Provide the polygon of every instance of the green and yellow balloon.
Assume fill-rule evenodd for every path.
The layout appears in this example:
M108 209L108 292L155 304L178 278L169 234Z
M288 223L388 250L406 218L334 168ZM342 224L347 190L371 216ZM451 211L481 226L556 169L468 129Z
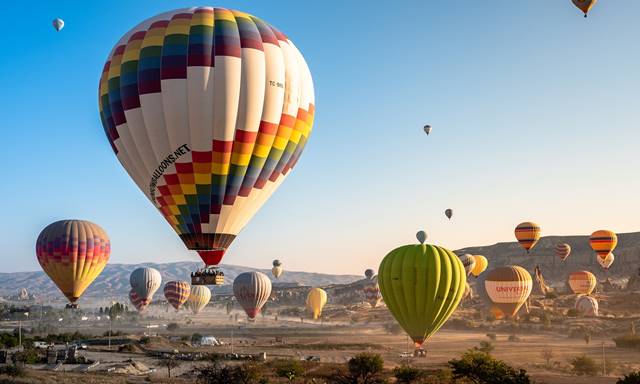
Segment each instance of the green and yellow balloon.
M402 246L391 251L382 261L378 270L378 281L382 295L387 306L397 321L413 340L417 348L421 347L448 319L458 306L464 294L466 282L466 272L458 256L449 250L435 245L425 244L415 244Z

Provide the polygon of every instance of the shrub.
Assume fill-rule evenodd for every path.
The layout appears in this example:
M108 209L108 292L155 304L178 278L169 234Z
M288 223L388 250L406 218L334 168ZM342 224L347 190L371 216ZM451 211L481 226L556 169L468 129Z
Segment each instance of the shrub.
M617 347L626 348L640 348L640 335L636 335L631 334L618 337L613 338L613 340L616 344Z
M146 345L146 344L150 343L151 339L149 336L142 336L144 337L140 338L139 342L142 344Z
M304 373L304 369L299 361L293 360L282 360L277 363L276 368L276 376L286 378L291 382L297 377L301 377Z
M545 299L554 299L558 298L558 294L554 291L547 291L545 295Z
M514 342L518 342L522 341L517 335L513 334L508 337L508 341Z
M474 349L475 349L488 354L494 350L495 348L493 344L489 341L484 341L484 340L480 342L480 346L478 347L474 347Z
M178 323L173 322L168 324L166 328L167 330L172 332L178 330L180 328Z
M198 333L193 333L191 337L191 343L199 343L202 338L202 335Z
M532 382L524 369L516 370L502 361L494 358L488 354L477 350L469 350L462 355L460 359L453 359L448 362L449 366L452 370L454 379L466 379L477 384L528 384Z
M349 372L353 378L361 378L362 383L367 383L371 381L372 378L382 372L383 370L384 361L379 354L370 353L364 352L366 353L360 353L349 360L347 364Z
M0 374L2 374L14 377L22 377L26 376L26 373L22 366L8 364L4 366L0 366Z
M487 333L486 335L490 340L495 341L497 340L497 336L496 333Z
M218 360L214 360L209 366L202 368L196 369L197 373L196 380L197 383L206 384L237 384L260 383L268 383L268 380L265 381L261 376L257 366L253 364L246 364L234 367L224 366Z
M616 384L640 384L640 371L636 371L638 372L632 372L617 380Z
M16 362L20 362L26 364L35 364L40 363L42 359L38 352L32 348L28 348L14 354L13 357Z
M402 365L393 369L393 376L397 379L397 383L408 384L416 382L424 376L424 372L414 367L407 365Z
M567 311L566 316L569 317L578 317L579 313L579 311L575 308L571 308Z
M579 355L570 360L570 364L573 366L572 371L576 374L580 376L594 376L598 374L599 370L598 365L595 360L585 355Z

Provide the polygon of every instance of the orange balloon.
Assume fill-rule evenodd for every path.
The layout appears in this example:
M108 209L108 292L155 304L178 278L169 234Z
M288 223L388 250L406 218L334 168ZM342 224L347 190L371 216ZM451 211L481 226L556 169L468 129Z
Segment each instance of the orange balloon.
M596 277L592 273L588 271L577 271L569 274L569 284L572 291L577 294L583 294L587 295L591 293L594 289L597 283Z
M609 230L597 230L591 234L589 241L590 245L599 257L603 259L607 257L607 255L613 251L617 245L617 235L613 232Z
M515 236L518 241L523 248L528 252L533 248L540 238L541 230L540 226L538 224L531 222L523 222L518 225L515 229Z

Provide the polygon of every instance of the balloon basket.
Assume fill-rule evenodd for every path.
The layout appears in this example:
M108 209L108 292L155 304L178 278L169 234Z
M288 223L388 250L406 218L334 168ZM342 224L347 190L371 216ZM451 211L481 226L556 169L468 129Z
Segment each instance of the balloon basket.
M191 275L191 285L224 285L224 273L216 267L207 267L194 272Z
M67 305L66 303L65 309L78 309L78 304L76 303L68 303Z

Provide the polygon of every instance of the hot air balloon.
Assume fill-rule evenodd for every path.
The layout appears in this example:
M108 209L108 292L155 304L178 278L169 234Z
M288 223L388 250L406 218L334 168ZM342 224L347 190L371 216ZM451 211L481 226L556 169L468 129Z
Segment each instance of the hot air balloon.
M576 300L575 304L575 308L582 316L591 317L598 317L598 311L599 307L598 302L594 297L588 296L579 296Z
M164 289L164 295L168 302L178 311L182 305L186 302L190 295L191 287L189 283L185 281L170 281L165 284Z
M597 256L596 258L599 264L606 270L608 270L610 266L611 266L615 259L614 254L610 252L604 259Z
M107 264L111 250L109 237L105 231L97 225L88 221L78 220L63 220L52 223L43 229L36 242L36 253L38 261L44 271L51 279L70 302L66 307L77 308L76 302L86 289L101 272Z
M418 241L423 245L427 238L428 237L426 231L422 230L416 233L416 237Z
M142 312L148 305L148 303L143 302L142 298L139 297L135 291L135 290L131 289L129 293L129 298L131 302L134 307L138 312Z
M371 280L374 278L375 274L374 270L372 269L366 269L364 273L366 279Z
M327 301L327 293L323 289L319 288L312 288L309 292L306 299L306 309L311 313L314 320L317 320L321 316L323 308Z
M452 209L446 209L445 212L446 217L450 220L452 217L453 213Z
M540 226L535 223L531 222L523 222L518 225L515 229L515 236L518 241L523 248L528 252L533 248L539 239L541 231Z
M143 22L124 35L111 52L104 67L99 88L99 106L102 123L110 144L118 159L137 185L162 214L187 247L198 252L207 267L218 265L232 241L286 177L297 163L310 135L314 117L314 94L312 78L303 56L285 35L259 18L242 12L210 7L180 9L161 14ZM223 284L214 271L199 271L191 281L195 284Z
M259 314L261 309L270 297L272 288L271 282L267 276L260 272L245 272L237 276L233 283L233 290L235 298L243 308L250 319L254 319Z
M59 18L55 18L52 22L52 24L56 31L58 32L63 29L64 25L65 24L63 20Z
M198 285L191 287L191 291L189 296L186 302L186 307L191 310L193 314L198 314L209 302L211 298L212 294L209 288L205 286Z
M568 279L569 285L572 291L576 294L589 295L593 291L596 286L597 282L596 278L591 272L587 271L577 271L570 274Z
M132 288L140 298L145 305L147 305L151 303L153 295L161 285L161 275L156 269L148 267L138 268L131 273L130 278L130 284Z
M423 244L401 246L395 249L385 256L378 269L378 281L384 301L394 317L415 343L416 348L420 348L447 320L459 304L464 294L466 279L466 273L461 261L454 253L447 249L435 245Z
M485 288L494 306L498 308L507 316L513 317L528 298L532 290L532 277L525 269L519 266L506 266L493 269L488 274L485 281Z
M466 272L467 276L470 275L475 266L476 262L476 260L474 256L470 254L464 254L458 257L461 261Z
M429 125L425 125L423 128L424 132L428 135L429 135L432 129L433 128Z
M565 243L560 243L555 246L555 251L556 255L560 257L563 261L570 255L571 251L571 247L569 244Z
M272 272L273 276L277 279L281 276L284 271L282 265L282 264L280 261L276 259L277 260L273 260L272 265L273 265Z
M480 255L476 255L474 256L475 262L473 269L471 270L471 274L475 277L477 277L488 268L488 261L485 256Z
M376 280L377 279L373 279L367 282L363 288L363 292L365 297L365 301L369 303L372 308L376 308L380 302L382 298L379 286Z
M617 236L614 232L607 230L597 230L591 234L589 241L590 245L599 257L603 259L614 250L617 244Z
M596 4L597 0L572 0L573 4L578 8L584 13L584 17L586 18L588 13L592 7Z

